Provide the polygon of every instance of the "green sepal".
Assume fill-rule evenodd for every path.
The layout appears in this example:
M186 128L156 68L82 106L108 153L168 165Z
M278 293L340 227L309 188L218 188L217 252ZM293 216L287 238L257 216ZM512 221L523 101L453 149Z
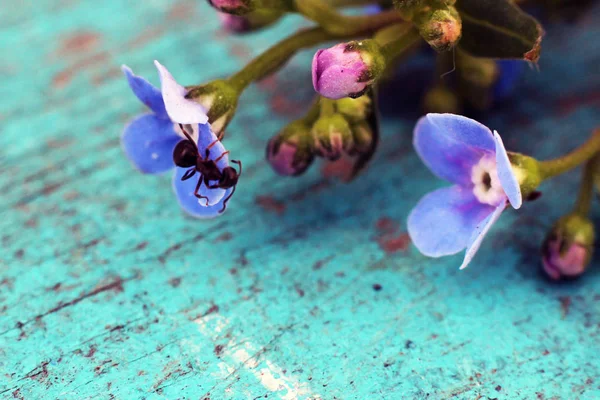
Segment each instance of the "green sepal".
M510 0L457 0L456 7L461 15L463 27L463 36L459 46L472 55L479 57L517 59L523 59L535 63L539 60L543 30L539 22L516 6Z

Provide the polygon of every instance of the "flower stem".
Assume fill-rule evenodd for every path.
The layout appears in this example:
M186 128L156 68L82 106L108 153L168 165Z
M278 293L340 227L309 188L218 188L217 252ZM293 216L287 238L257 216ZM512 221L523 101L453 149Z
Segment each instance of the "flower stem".
M328 31L321 27L318 27L302 30L296 33L273 46L253 60L241 70L233 75L228 79L228 83L238 90L240 93L251 83L267 76L280 68L298 51L304 48L315 46L320 43L336 39L352 38L353 37L364 35L398 21L398 14L394 12L362 17L367 23L360 25L348 26L345 32L341 33L333 33Z
M574 211L584 216L587 216L589 212L594 191L594 178L596 173L598 173L598 169L600 165L600 154L597 154L587 162L584 168L581 184L576 204L575 203Z
M310 47L325 41L333 39L331 35L321 28L313 28L300 31L293 35L276 44L254 59L241 70L233 75L228 79L229 83L241 92L251 83L254 81L262 79L280 68L299 50L306 47Z
M551 160L539 162L540 171L542 175L543 180L562 174L576 167L592 158L597 153L600 151L600 129L596 129L588 140L582 145L570 153L569 153L564 156Z
M417 30L413 28L409 25L405 25L400 28L404 30L396 36L394 40L388 42L382 47L382 51L386 59L386 63L390 63L397 57L403 54L422 38L421 37Z
M378 14L358 16L348 16L340 14L334 7L321 0L294 0L294 10L317 23L324 29L332 34L344 36L356 31L373 30L376 24L379 27L395 22L399 22L406 19L401 13L395 10L385 11Z

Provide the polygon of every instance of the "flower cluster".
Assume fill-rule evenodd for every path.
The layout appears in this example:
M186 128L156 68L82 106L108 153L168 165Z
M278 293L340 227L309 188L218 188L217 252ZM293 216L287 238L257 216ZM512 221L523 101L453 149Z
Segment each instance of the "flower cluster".
M155 61L161 81L160 90L124 66L123 71L133 92L152 112L134 118L125 128L122 138L123 151L141 173L156 174L174 169L173 187L180 206L189 214L202 218L216 217L224 211L237 186L242 170L240 161L231 160L222 142L227 128L234 117L241 93L251 84L277 71L299 50L332 41L338 44L317 50L312 61L312 84L315 91L315 100L304 116L288 124L266 143L266 159L278 175L301 176L318 158L333 162L342 158L350 160L349 175L351 180L369 164L379 143L380 128L376 90L391 77L398 62L424 47L433 49L436 59L435 74L421 103L427 112L416 124L413 133L414 149L423 162L436 176L452 184L424 195L407 216L407 229L415 247L426 256L439 257L466 251L460 269L470 264L484 239L506 208L520 209L523 203L539 196L537 188L544 181L583 164L585 171L575 209L557 222L543 244L543 271L553 280L580 276L589 263L594 241L594 228L588 217L594 182L600 172L600 132L595 133L583 146L556 160L540 161L526 155L506 151L499 133L472 119L459 115L463 109L487 110L516 91L525 60L535 64L540 56L543 31L540 23L510 0L419 0L377 2L349 15L340 9L358 3L353 1L299 0L208 0L229 33L246 33L270 26L287 13L298 13L315 24L285 38L229 77L186 87L179 85L164 66Z

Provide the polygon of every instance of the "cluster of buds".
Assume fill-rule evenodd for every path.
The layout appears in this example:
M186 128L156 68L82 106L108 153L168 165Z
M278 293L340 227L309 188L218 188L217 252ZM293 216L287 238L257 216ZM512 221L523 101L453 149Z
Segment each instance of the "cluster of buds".
M371 90L369 94L356 99L346 98L335 101L321 98L321 110L319 116L315 118L308 117L291 123L268 142L266 157L275 171L281 175L292 176L303 174L317 156L334 162L344 156L356 157L354 176L372 155L377 144L378 132L377 118L373 106L373 98Z

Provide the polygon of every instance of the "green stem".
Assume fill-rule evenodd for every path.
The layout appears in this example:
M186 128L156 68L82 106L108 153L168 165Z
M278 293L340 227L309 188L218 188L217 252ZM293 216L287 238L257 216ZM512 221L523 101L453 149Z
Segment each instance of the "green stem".
M336 39L352 38L358 36L366 35L390 24L398 21L398 14L394 12L390 13L382 13L375 15L364 17L368 23L361 25L348 26L345 33L334 33L326 31L323 27L319 27L302 30L278 43L253 60L241 70L228 79L228 83L241 93L250 83L259 80L281 68L296 52L304 48L315 46L320 43Z
M294 0L294 10L320 25L323 29L332 34L345 36L356 30L362 31L374 29L374 25L383 26L388 24L405 20L402 14L395 10L385 11L374 15L352 16L341 15L335 8L321 0Z
M397 39L391 41L386 44L382 47L382 52L386 58L386 62L391 62L397 57L404 53L416 43L421 39L421 37L417 30L413 28L407 28L405 25L405 29L404 33L397 37Z
M254 81L259 80L272 73L282 66L299 50L306 47L310 47L325 41L332 40L331 35L321 28L313 28L300 31L273 46L250 62L241 70L229 78L228 82L241 93L248 85Z
M584 168L581 184L576 204L574 208L574 211L584 216L587 216L589 212L594 191L594 177L597 172L600 161L600 155L597 154L587 162Z
M324 97L320 97L320 116L330 116L334 114L335 114L335 101L333 100L328 99Z
M540 171L542 175L543 180L562 174L570 170L587 161L600 151L600 129L597 129L585 143L567 155L551 160L539 162Z

